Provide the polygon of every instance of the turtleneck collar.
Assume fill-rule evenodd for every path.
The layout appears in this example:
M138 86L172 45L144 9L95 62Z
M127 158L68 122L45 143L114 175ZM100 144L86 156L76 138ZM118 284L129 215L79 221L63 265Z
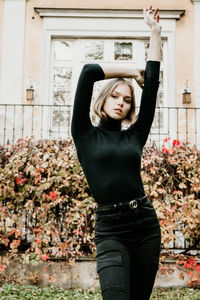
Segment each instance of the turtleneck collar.
M121 131L121 120L116 120L108 117L107 119L100 119L100 121L98 127L101 128L112 131Z

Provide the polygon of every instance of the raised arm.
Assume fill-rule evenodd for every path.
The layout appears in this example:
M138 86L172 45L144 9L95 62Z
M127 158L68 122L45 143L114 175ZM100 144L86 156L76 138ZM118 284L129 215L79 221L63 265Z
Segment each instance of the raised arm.
M149 48L147 61L161 61L161 31L162 27L160 26L159 21L158 9L157 8L152 16L152 6L150 6L149 10L144 9L144 19L146 23L150 28L151 32L150 40L150 44Z
M105 75L105 79L114 78L131 78L135 79L138 85L142 87L143 87L144 81L144 70L142 69L134 69L126 63L122 64L115 65L111 64L102 64L100 65Z
M73 138L75 142L80 138L85 135L90 127L92 126L89 114L91 100L93 89L94 82L99 80L103 80L104 78L104 73L101 67L97 64L86 64L83 68L80 75L76 91L73 111L71 131Z
M152 10L152 6L150 6L149 10L144 9L144 19L147 24L151 29L150 44L148 53L148 57L146 65L144 84L141 100L139 115L137 120L133 127L140 136L142 140L143 145L145 144L152 124L155 112L157 94L159 83L160 62L161 58L161 27L159 24L159 19L158 10L157 8L153 15Z

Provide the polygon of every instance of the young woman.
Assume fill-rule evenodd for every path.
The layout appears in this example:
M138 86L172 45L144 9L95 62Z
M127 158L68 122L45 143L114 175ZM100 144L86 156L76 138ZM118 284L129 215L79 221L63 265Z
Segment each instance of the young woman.
M150 201L145 194L140 174L140 169L142 150L146 142L153 120L156 103L156 99L159 82L161 30L159 23L158 9L153 14L151 5L149 10L144 9L144 20L151 30L150 44L145 72L141 70L132 70L129 66L113 67L101 64L86 64L83 68L79 80L75 97L72 125L72 135L76 146L77 154L92 193L98 205L96 216L95 235L95 240L97 248L97 271L99 275L101 291L104 300L149 300L158 267L160 248L160 228L156 213ZM94 111L100 119L99 126L93 126L89 116L90 105L94 82L109 78L118 78L108 82L99 95L94 104ZM135 103L133 86L122 77L130 77L135 79L139 85L143 87L139 115L135 119ZM123 122L132 122L127 130L122 130L121 126Z

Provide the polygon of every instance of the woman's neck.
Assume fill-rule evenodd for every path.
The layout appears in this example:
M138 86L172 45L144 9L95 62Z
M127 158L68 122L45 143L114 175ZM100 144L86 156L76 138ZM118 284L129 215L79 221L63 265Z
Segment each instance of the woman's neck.
M106 129L112 131L121 131L121 120L116 120L112 118L107 117L107 119L100 119L100 121L98 127L101 128Z

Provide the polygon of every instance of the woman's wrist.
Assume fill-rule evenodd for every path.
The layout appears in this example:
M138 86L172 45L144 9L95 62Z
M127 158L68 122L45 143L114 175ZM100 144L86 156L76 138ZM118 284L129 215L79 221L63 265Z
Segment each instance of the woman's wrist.
M105 64L104 63L100 64L100 66L102 69L105 75L104 79L115 78L123 78L123 77L127 78L131 78L135 79L138 77L139 69L133 69L130 65L126 63L117 65L109 64Z
M135 79L136 79L138 73L138 69L133 69L132 72L132 78Z
M155 24L151 26L151 33L154 34L161 34L161 30L162 28L159 24Z

